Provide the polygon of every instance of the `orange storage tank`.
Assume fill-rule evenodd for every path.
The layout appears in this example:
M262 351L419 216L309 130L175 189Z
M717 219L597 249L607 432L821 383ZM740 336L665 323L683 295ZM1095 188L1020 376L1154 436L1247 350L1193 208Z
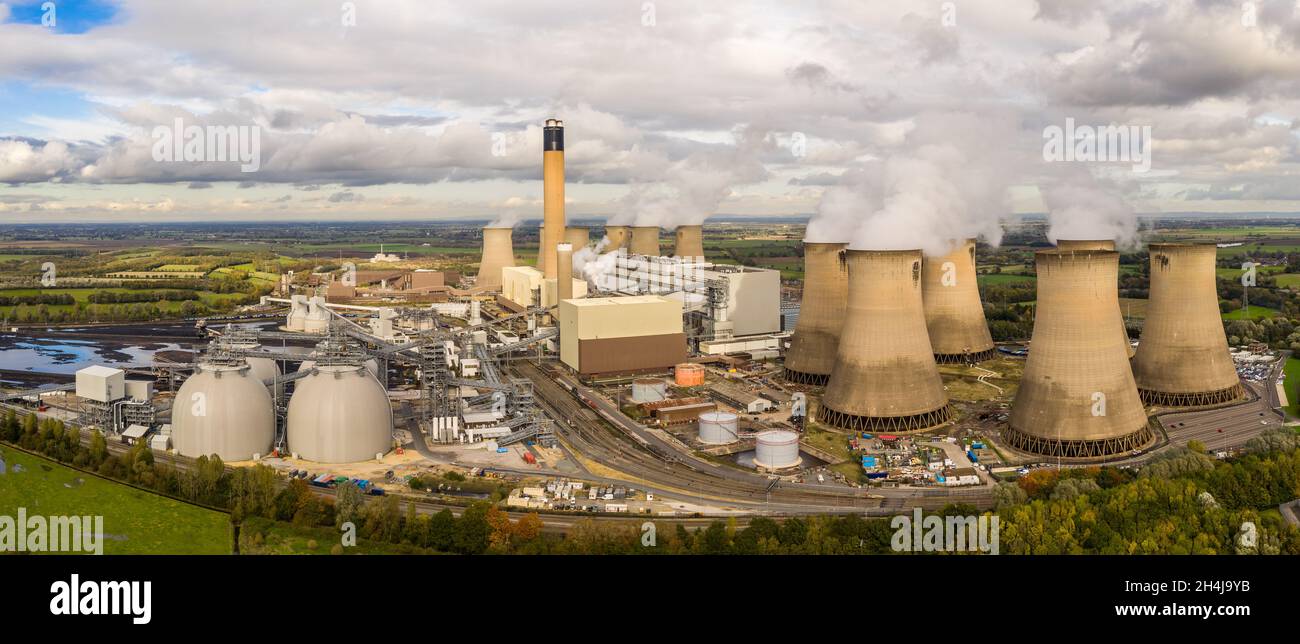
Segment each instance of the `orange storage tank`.
M705 369L702 365L691 363L682 363L674 366L675 384L680 387L703 386L705 377Z

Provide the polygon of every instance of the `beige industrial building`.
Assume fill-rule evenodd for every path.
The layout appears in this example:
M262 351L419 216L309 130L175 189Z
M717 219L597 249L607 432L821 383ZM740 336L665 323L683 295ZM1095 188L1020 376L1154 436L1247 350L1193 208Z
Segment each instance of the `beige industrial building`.
M906 431L927 429L950 421L952 412L934 357L926 329L921 290L921 252L917 250L851 250L847 251L849 275L846 315L839 342L836 360L817 414L818 421L841 429Z
M522 311L531 306L551 306L558 301L557 280L544 278L542 272L534 268L525 266L503 268L502 292L497 302L514 311ZM587 284L585 280L571 278L573 297L582 298L587 295Z
M826 384L835 362L841 327L844 321L847 294L848 274L844 243L826 243L804 242L804 256L805 274L799 317L786 354L784 378L792 383L822 385Z
M1140 343L1131 364L1139 392L1145 404L1168 406L1195 406L1225 403L1242 397L1244 392L1228 347L1218 305L1216 270L1217 247L1213 244L1151 244L1149 248L1150 262L1150 287L1147 311Z
M1109 250L1057 250L1036 252L1037 280L1036 314L1030 352L1002 439L1015 449L1051 457L1095 457L1122 454L1146 445L1152 436L1121 337L1118 298L1118 254Z
M564 300L559 304L560 358L565 365L583 375L662 371L686 360L686 342L682 321L682 304L678 301L660 296L639 296Z
M728 265L717 265L711 268L699 271L699 276L706 284L712 281L720 281L726 284L725 308L717 312L721 317L713 321L715 338L778 333L781 329L780 302L780 274L778 270Z
M978 287L975 266L975 240L966 240L945 256L924 258L922 272L922 289L927 327L936 361L942 364L965 364L988 360L997 353L985 317Z

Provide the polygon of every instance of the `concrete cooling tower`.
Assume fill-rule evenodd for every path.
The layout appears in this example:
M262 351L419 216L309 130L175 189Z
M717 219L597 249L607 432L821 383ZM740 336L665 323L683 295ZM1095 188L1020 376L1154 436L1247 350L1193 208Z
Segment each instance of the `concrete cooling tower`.
M1061 250L1094 250L1115 251L1116 247L1114 240L1076 240L1062 239L1057 241L1057 248ZM1130 358L1136 354L1123 321L1123 313L1121 309L1120 314L1120 329L1126 349L1126 355Z
M630 227L626 226L619 226L605 225L605 235L610 240L608 245L604 248L602 252L610 252L627 247L630 235Z
M1118 254L1107 250L1058 250L1037 251L1037 309L1028 359L1002 439L1009 445L1026 452L1059 457L1097 457L1127 453L1148 443L1152 436L1120 335L1117 292Z
M387 453L392 448L392 414L385 389L362 366L333 364L315 367L314 373L298 381L287 410L287 438L289 451L306 460L323 463L355 462L375 459L377 454Z
M564 242L572 245L575 250L581 249L587 247L590 241L590 230L586 227L566 227L564 237Z
M952 414L926 330L921 287L922 256L919 250L886 251L849 249L847 253L848 271L847 305L834 366L816 417L820 422L844 429L905 431L926 429L951 421Z
M489 227L483 229L483 246L476 286L485 288L489 290L500 290L502 283L502 269L516 265L513 249L512 238L513 229L509 227Z
M633 254L638 254L648 256L660 256L659 229L657 226L635 226L631 228L632 233L629 252Z
M175 448L181 456L192 457L216 455L226 462L251 460L256 455L269 454L274 439L275 421L272 397L261 381L251 375L249 365L241 360L220 363L201 362L195 374L189 377L177 392L171 414L172 436Z
M845 313L848 284L848 271L844 243L826 243L804 242L804 257L805 273L799 317L785 358L784 377L787 381L800 384L825 385L835 364L835 358Z
M1149 248L1150 260L1150 288L1147 312L1139 346L1132 362L1133 373L1143 402L1149 405L1174 406L1194 406L1218 404L1241 398L1244 393L1228 348L1219 310L1215 271L1217 252L1215 244L1151 244Z
M922 272L922 290L927 328L936 361L942 364L965 364L988 360L997 353L985 319L975 271L975 240L967 240L946 256L924 258Z
M702 234L702 225L681 225L676 228L674 254L678 257L704 257Z

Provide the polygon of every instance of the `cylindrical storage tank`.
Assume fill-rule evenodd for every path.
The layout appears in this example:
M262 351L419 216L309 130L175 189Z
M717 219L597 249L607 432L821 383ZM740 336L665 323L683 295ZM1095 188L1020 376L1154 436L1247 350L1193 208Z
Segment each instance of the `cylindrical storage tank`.
M1051 457L1100 457L1127 453L1151 442L1152 434L1119 333L1118 296L1118 253L1098 250L1052 250L1036 252L1037 299L1031 347L1002 439L1015 449Z
M1216 269L1217 247L1213 244L1151 244L1149 248L1150 260L1150 296L1141 339L1132 363L1135 380L1144 403L1165 406L1195 406L1226 403L1241 397L1244 393L1234 362L1229 352L1218 304Z
M610 252L627 247L630 234L630 226L605 225L605 235L609 242L602 252Z
M922 289L927 327L936 361L942 364L961 364L979 362L994 358L996 351L984 314L977 283L975 259L975 240L967 239L946 255L924 258L922 273Z
M921 291L921 252L917 250L867 250L849 249L847 253L849 276L846 312L833 369L817 412L817 420L828 425L855 431L909 431L927 429L951 421L952 412L934 357L926 328Z
M250 373L250 367L243 362L233 365L200 363L197 372L185 381L177 393L172 409L171 419L173 444L180 455L190 457L217 455L226 462L251 460L255 454L265 455L270 452L275 430L275 419L272 398L267 388Z
M800 384L825 385L834 366L841 329L844 321L848 286L848 274L844 243L821 243L804 241L805 275L799 317L786 355L783 376L789 382Z
M388 452L392 446L392 414L386 393L382 386L361 365L324 365L315 367L315 372L299 381L287 409L287 432L288 448L303 459L323 463L341 463L371 460L375 455Z
M705 378L705 368L701 365L693 363L681 363L674 367L675 384L680 387L684 387L703 386Z
M754 464L767 469L781 469L797 466L800 462L798 435L793 432L776 430L759 433L756 438L756 449L754 459Z
M1059 250L1069 250L1084 251L1088 250L1115 251L1116 245L1114 240L1080 239L1058 239L1056 243ZM1123 311L1119 310L1119 315L1121 336L1127 352L1127 357L1131 358L1135 355L1135 351L1123 320Z
M738 439L738 415L731 413L714 411L716 412L706 412L700 415L698 421L698 438L702 443L715 445L735 443Z
M324 297L314 296L308 300L309 309L305 319L303 331L307 333L323 334L328 332L329 327L330 315L329 311L324 307L325 301Z
M572 245L575 250L583 249L588 246L590 239L590 230L586 227L576 227L570 226L565 229L564 241Z
M639 378L632 381L632 400L638 403L653 402L666 399L667 395L667 386L664 380L657 378Z
M676 228L674 253L677 257L686 258L698 258L703 259L704 253L702 238L702 225L681 225Z
M291 301L291 309L286 321L286 329L293 331L303 331L306 317L308 313L308 307L307 298L302 295L292 295L290 299Z
M660 256L660 250L659 235L660 229L656 226L634 226L632 229L632 235L630 249L630 253L648 256Z

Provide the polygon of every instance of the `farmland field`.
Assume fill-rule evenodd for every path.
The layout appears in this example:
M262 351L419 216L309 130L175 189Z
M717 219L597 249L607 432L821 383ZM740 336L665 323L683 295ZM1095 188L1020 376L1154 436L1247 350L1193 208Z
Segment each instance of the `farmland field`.
M5 466L0 476L0 514L14 516L20 506L25 508L28 515L63 516L103 515L104 549L105 554L227 554L231 552L231 531L227 515L86 474L45 459L6 447L0 447Z

